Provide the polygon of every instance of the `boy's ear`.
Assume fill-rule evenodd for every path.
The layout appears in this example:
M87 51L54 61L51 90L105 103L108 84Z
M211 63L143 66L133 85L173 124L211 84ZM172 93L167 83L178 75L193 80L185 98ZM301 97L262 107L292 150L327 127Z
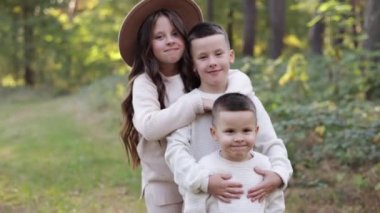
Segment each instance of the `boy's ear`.
M229 54L230 62L231 64L234 63L235 56L234 51L233 49L230 49Z
M255 131L256 135L257 134L259 130L259 126L257 124Z
M214 126L213 125L210 129L210 131L211 135L214 140L214 141L218 141L217 140L216 130Z

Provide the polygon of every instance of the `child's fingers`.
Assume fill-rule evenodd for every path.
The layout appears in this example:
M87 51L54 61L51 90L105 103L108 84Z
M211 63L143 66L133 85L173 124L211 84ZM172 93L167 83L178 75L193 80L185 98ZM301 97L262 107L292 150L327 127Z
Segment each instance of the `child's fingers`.
M231 201L231 199L223 197L224 196L217 196L216 198L221 201L225 203L230 203Z
M249 199L252 201L250 202L253 202L257 201L262 202L265 198L266 194L264 193L263 193L258 196L254 198Z
M265 182L262 182L260 183L254 187L248 190L248 194L255 194L255 192L257 192L261 190L265 190Z
M229 188L242 188L242 184L238 182L228 181L226 181L226 186Z
M225 192L224 194L223 192L223 197L231 199L240 199L242 193L235 193Z
M229 187L228 189L227 187L227 192L231 194L236 195L239 197L240 197L240 195L244 193L243 189L240 187L236 188L238 187Z
M255 191L251 190L249 191L247 197L253 202L257 200L263 199L265 197L266 193L265 189L261 189L257 190L253 190Z

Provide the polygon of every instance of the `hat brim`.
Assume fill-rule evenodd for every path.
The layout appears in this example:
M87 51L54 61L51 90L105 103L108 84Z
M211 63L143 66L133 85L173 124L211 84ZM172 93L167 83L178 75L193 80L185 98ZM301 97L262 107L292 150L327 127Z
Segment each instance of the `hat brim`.
M121 55L123 59L127 64L131 66L133 65L134 55L136 51L137 47L137 34L140 27L146 18L148 16L154 12L161 9L166 9L171 10L177 13L182 20L187 30L189 30L196 24L202 21L203 19L201 10L197 4L192 0L142 0L132 8L125 18L121 27L119 34L119 50Z

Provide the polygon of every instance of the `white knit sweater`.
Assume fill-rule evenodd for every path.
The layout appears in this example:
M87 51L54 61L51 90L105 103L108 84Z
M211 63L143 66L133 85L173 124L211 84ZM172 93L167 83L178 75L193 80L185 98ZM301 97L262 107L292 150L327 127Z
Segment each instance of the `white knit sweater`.
M178 202L182 200L177 187L173 180L173 176L165 162L164 157L166 146L166 142L165 138L168 134L177 129L185 126L191 123L199 113L203 113L203 104L200 95L189 95L179 101L176 100L184 95L184 86L179 74L171 77L166 77L162 75L166 90L166 95L165 102L166 108L161 110L158 98L157 88L148 75L142 74L134 80L132 92L133 99L132 103L134 110L133 124L139 133L140 137L137 149L141 161L142 177L142 193L148 184L157 192L154 201L158 205ZM244 73L234 70L229 73L229 81L233 82L228 87L230 88L240 88L248 91L252 91L251 83L248 77Z
M218 148L211 136L209 130L211 126L211 114L196 115L195 120L189 125L177 130L167 137L168 144L165 154L165 158L169 167L173 173L175 182L186 190L190 190L196 193L202 191L207 193L208 183L208 178L210 174L209 170L196 163L202 157L214 151ZM260 152L268 157L272 165L273 171L280 176L284 184L284 188L286 187L289 179L293 171L287 155L287 151L282 140L277 137L268 114L259 99L253 93L247 94L245 90L241 93L248 95L252 100L256 107L258 124L260 128L256 141L256 151ZM222 94L209 94L196 89L180 98L190 97L194 95L199 95L202 97L215 99Z
M263 181L263 177L254 172L252 168L257 167L261 167L262 169L271 170L271 165L267 156L253 151L251 152L252 158L249 160L241 162L234 162L226 159L221 156L219 150L200 158L199 164L209 169L212 174L219 173L232 173L232 180L242 184L244 192L240 199L234 199L229 203L224 203L210 195L202 192L198 193L194 193L190 191L185 192L184 202L184 209L183 213L201 213L205 212L212 213L252 212L259 213L281 213L285 211L285 204L283 190L278 189L272 193L262 202L251 202L247 197L248 190Z

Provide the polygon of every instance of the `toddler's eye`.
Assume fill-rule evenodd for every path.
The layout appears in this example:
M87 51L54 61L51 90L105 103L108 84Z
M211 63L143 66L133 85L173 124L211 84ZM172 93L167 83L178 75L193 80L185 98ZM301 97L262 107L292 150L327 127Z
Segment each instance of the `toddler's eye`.
M226 132L224 133L232 134L230 133L234 133L234 130L230 129L228 129L224 131Z

